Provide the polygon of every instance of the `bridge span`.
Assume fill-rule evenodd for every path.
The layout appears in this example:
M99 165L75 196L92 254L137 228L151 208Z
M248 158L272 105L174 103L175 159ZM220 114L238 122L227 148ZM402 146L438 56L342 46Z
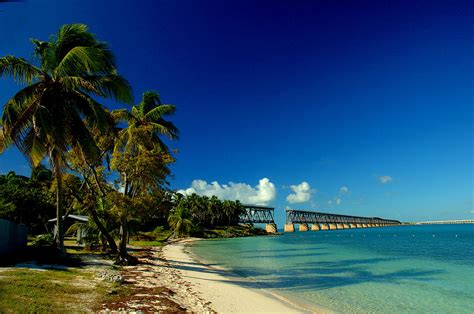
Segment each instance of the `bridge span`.
M401 225L401 222L397 220L392 220L375 217L365 217L344 215L300 210L286 210L286 223L284 227L285 232L295 232L295 224L299 224L299 231L308 231L311 223L311 231L343 229L379 227Z
M474 219L470 219L472 220L449 220L435 221L431 221L417 222L411 224L418 225L424 225L443 224L474 224Z
M250 205L244 205L245 211L240 217L240 223L250 224L257 223L266 224L265 230L269 233L277 233L277 226L274 220L274 208L270 207Z
M397 220L392 220L375 217L362 217L309 211L297 210L286 210L286 223L284 227L285 232L295 232L295 224L299 224L299 231L308 231L310 224L313 231L359 228L382 227L388 226L401 225L401 222ZM239 223L252 224L257 223L266 225L265 229L269 233L277 233L277 226L274 220L274 207L250 205L244 205L245 211L240 217Z

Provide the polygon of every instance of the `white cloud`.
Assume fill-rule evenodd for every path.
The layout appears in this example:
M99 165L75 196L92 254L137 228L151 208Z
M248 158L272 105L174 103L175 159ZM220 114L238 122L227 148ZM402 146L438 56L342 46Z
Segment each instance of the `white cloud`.
M187 196L195 193L199 195L211 196L216 195L219 199L228 200L238 200L245 204L266 205L275 199L276 195L276 189L274 184L267 178L262 178L255 187L253 187L245 183L236 183L230 182L227 184L220 184L216 181L210 183L210 184L203 180L193 180L190 188L183 190L178 190L177 192Z
M346 194L349 193L349 188L346 186L342 186L340 189L340 193L342 194Z
M310 200L312 191L310 186L307 182L303 181L301 184L295 185L291 185L290 188L294 193L288 195L286 199L289 203L302 203L307 202Z
M389 175L385 175L383 176L379 176L378 179L382 184L385 184L391 182L393 180L392 177L388 176Z
M338 197L333 198L335 199L330 200L327 202L328 206L332 207L340 205L342 203L342 199Z

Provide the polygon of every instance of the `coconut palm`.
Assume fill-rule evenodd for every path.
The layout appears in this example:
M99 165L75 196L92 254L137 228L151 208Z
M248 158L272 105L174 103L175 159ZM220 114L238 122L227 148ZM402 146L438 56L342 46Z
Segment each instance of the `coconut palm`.
M167 152L168 148L164 143L160 137L161 134L173 140L179 138L179 131L173 123L165 119L164 117L174 114L176 109L175 105L165 104L161 102L159 94L153 91L146 91L143 95L140 103L132 107L131 112L125 109L114 110L112 113L117 120L127 123L127 127L119 132L119 139L116 148L129 144L135 141L133 138L136 133L136 128L146 129L151 135L152 141L150 149L154 148L156 143L163 151Z
M181 237L189 235L193 225L191 218L191 215L188 209L184 204L180 202L170 214L168 218L168 222L173 231L173 235L176 237Z
M98 150L94 140L86 126L84 120L100 127L105 127L106 110L93 97L110 97L116 100L128 103L132 102L131 89L127 81L117 73L114 58L106 43L98 41L93 34L89 32L87 26L82 24L62 25L56 36L52 36L49 41L32 40L35 49L34 54L38 62L29 62L22 58L7 56L0 58L0 76L11 78L18 83L26 85L5 104L3 112L0 149L4 149L11 144L15 145L33 165L39 164L44 158L48 158L57 183L56 195L57 211L57 232L55 240L58 249L64 254L62 218L63 210L62 174L64 170L66 154L70 149L92 161L97 159Z
M123 187L122 195L132 200L147 191L154 188L158 188L166 183L165 179L171 173L167 165L174 161L168 148L162 140L161 136L166 136L170 139L178 139L179 132L173 123L163 118L175 113L175 106L162 103L159 96L156 92L145 92L140 103L132 107L132 111L124 110L116 110L111 113L118 123L126 123L125 127L118 132L114 147L111 168L118 171L120 175L119 180ZM127 215L121 215L121 220L119 252L122 257L127 256L126 245L128 228Z

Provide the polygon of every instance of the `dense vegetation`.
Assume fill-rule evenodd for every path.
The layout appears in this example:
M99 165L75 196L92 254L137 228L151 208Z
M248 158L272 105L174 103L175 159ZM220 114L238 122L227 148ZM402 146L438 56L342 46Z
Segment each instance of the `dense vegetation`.
M54 236L55 246L62 255L65 251L63 219L70 214L82 214L90 217L85 227L89 232L89 241L101 243L101 247L119 255L122 260L130 259L126 248L131 234L151 230L158 226L171 226L173 236L178 237L194 234L206 234L207 230L237 224L244 209L240 203L195 195L185 197L169 190L167 180L171 174L169 166L174 162L174 151L167 146L169 141L178 139L179 130L168 118L175 113L175 106L162 103L160 95L152 90L144 92L140 101L129 109L108 110L99 100L107 98L127 104L133 103L131 85L119 74L113 54L107 44L99 40L82 24L65 25L47 41L32 39L34 58L32 62L13 56L0 57L0 76L12 79L23 87L3 106L0 129L0 153L12 145L16 146L33 167L31 179L11 173L0 177L0 217L28 225L32 234L51 232L46 220L57 218ZM49 167L43 166L41 162L49 163Z

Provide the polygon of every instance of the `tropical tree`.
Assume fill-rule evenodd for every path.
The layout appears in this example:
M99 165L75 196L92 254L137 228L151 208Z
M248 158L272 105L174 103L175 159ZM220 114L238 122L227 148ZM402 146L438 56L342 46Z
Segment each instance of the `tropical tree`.
M121 257L127 258L128 254L126 248L128 236L128 222L138 208L137 204L143 203L144 199L152 192L160 189L167 184L166 178L171 174L168 165L174 161L168 148L159 136L165 135L171 140L178 138L179 131L172 122L165 120L164 117L173 114L176 106L162 104L158 94L154 92L144 92L142 101L132 108L131 112L126 110L118 110L112 112L118 123L126 123L125 127L118 132L117 138L113 151L111 163L111 169L118 172L117 188L122 191L122 197L111 194L116 205L114 209L120 219L120 237L119 250Z
M9 55L0 59L0 76L11 78L18 83L26 85L5 104L3 111L0 149L4 149L13 143L33 165L39 164L44 158L48 158L57 183L56 200L57 232L55 238L56 247L64 254L62 217L63 213L63 189L62 176L65 166L67 153L71 148L86 159L94 161L98 153L95 142L86 126L84 120L101 128L106 113L104 107L95 100L93 96L110 97L116 100L128 103L132 102L131 89L127 81L117 73L114 57L107 44L97 40L84 24L69 24L61 27L56 36L52 36L48 41L32 40L37 63Z
M34 179L19 175L14 172L10 172L6 175L0 175L0 218L7 219L17 223L22 223L27 225L30 233L43 232L48 231L47 220L54 217L54 199L53 194L49 192L51 181L47 180L39 182L38 178Z
M191 219L191 215L188 209L183 202L180 202L170 214L168 218L168 222L173 232L174 237L181 237L188 236L193 226L193 223Z
M226 200L222 201L215 196L210 197L206 196L201 196L194 193L186 196L177 193L175 199L175 208L180 207L184 207L188 210L194 226L201 228L210 228L234 225L239 224L239 218L245 209L239 201Z
M130 145L136 136L145 131L150 134L150 142L146 146L154 147L158 144L162 151L168 152L168 148L159 136L163 135L172 140L179 138L179 131L175 125L170 121L166 120L165 117L173 115L177 108L173 105L162 103L159 94L153 91L146 91L143 95L140 103L132 107L131 112L125 109L114 110L112 113L118 121L127 123L127 127L120 131L119 134L116 148L123 148L127 143ZM138 134L135 132L138 128Z

